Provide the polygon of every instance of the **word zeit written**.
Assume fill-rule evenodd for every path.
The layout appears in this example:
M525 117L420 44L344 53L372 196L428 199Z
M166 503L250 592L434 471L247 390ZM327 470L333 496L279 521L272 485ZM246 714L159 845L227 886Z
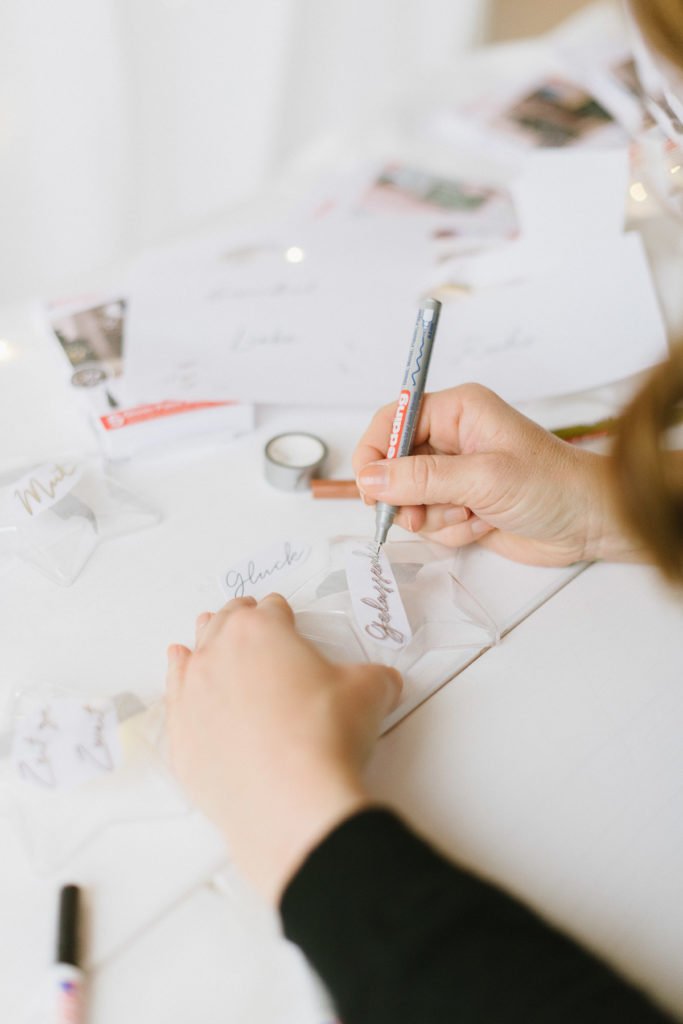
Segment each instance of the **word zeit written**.
M283 545L277 558L263 566L257 566L255 559L250 559L244 569L240 568L228 571L225 577L225 585L234 598L243 597L272 576L275 576L305 562L311 551L310 547L297 548L287 541Z
M77 482L78 466L68 467L61 464L55 464L49 467L42 467L29 477L22 480L19 486L14 490L14 494L24 511L31 517L37 512L42 511L53 504Z
M96 774L112 772L116 766L116 757L107 740L107 720L108 710L87 705L82 706L82 712L85 717L77 735L73 736L64 733L63 727L48 704L38 712L33 733L22 737L20 749L17 754L17 768L21 777L26 781L51 789L57 788L62 782L63 767L61 763L66 748L83 765L85 774ZM54 746L59 744L60 752L56 755Z
M371 545L364 549L352 551L353 555L370 560L370 581L375 593L373 597L360 597L361 603L377 611L377 617L364 626L365 632L373 639L381 641L389 640L398 645L403 646L406 641L406 635L392 624L394 618L389 597L397 591L395 580L384 577L379 552Z

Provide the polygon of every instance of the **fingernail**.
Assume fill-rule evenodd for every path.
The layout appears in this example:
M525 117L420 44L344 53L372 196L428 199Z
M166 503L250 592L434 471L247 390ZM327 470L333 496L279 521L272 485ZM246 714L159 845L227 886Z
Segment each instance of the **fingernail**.
M406 515L406 529L410 532L414 532L413 519L412 514L408 512Z
M488 531L491 528L488 526L490 525L479 519L474 519L471 525L471 530L474 535L478 535Z
M444 511L443 516L444 523L448 525L458 524L464 522L468 517L468 512L466 508L460 507L450 507Z
M389 479L389 474L388 467L383 463L372 463L359 472L358 483L361 488L373 490L380 490L388 485Z

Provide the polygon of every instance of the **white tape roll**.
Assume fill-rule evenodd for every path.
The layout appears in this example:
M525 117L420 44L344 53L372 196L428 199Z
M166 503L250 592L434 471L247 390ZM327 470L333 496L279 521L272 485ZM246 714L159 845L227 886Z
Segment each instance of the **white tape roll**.
M278 488L289 491L299 491L308 489L312 478L318 474L328 453L327 447L319 437L308 433L291 432L278 435L269 440L265 447L265 475L269 483Z

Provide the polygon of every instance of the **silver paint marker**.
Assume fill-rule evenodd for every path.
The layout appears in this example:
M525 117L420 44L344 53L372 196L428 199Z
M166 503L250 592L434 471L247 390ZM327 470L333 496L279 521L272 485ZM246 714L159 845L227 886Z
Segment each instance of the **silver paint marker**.
M426 382L432 350L442 304L434 298L424 300L419 310L394 418L392 424L386 458L390 460L411 454L414 435ZM375 542L378 552L384 542L398 510L397 506L379 502L376 506L376 523Z

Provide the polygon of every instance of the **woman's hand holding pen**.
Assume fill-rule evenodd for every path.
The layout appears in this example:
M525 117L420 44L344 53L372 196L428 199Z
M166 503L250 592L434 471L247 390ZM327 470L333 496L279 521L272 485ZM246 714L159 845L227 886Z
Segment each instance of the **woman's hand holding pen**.
M338 822L370 802L360 775L377 737L382 719L397 703L402 682L397 671L378 665L332 665L295 631L293 613L284 598L274 594L257 603L252 597L233 600L216 614L204 613L197 621L195 650L179 645L170 646L167 688L168 728L174 772L201 809L224 831L235 864L271 902L277 900L287 881L308 853Z
M362 768L372 749L382 720L398 700L401 683L397 672L379 665L332 665L295 631L293 612L283 598L273 594L258 604L251 597L232 601L214 616L207 612L198 619L195 651L176 644L169 649L168 725L174 771L201 808L224 831L235 863L274 902L309 851L340 821L371 801L362 783ZM636 549L623 537L613 505L608 458L576 449L554 437L481 386L468 385L424 396L413 455L390 462L382 459L395 406L380 409L357 449L354 464L367 499L402 505L397 522L455 547L478 540L517 561L560 566L580 559L637 557Z
M514 560L537 565L566 565L586 559L635 560L643 555L623 532L613 497L609 458L576 448L556 438L484 387L468 384L424 396L411 456L390 461L383 459L396 405L387 405L378 411L355 451L354 465L359 487L367 504L381 501L401 507L395 523L455 548L477 541Z

